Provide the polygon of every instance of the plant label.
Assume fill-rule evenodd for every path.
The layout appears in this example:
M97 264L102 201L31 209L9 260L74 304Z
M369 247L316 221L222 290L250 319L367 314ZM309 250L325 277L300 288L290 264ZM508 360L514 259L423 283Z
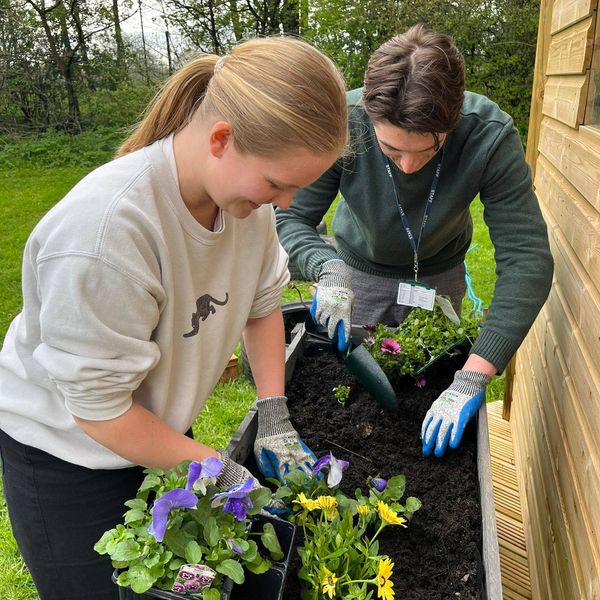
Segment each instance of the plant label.
M422 308L430 311L433 310L436 294L435 289L429 287L422 284L403 282L399 283L397 298L397 304Z
M451 302L446 298L438 295L435 299L445 316L451 321L457 325L460 325L460 319L456 313L453 307Z

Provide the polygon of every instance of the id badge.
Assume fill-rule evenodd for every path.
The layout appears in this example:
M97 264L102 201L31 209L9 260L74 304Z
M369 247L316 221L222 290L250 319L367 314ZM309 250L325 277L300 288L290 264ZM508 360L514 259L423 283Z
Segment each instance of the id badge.
M397 298L397 304L415 307L423 308L430 311L434 308L436 293L435 289L430 287L425 284L417 282L413 282L401 281L399 284Z

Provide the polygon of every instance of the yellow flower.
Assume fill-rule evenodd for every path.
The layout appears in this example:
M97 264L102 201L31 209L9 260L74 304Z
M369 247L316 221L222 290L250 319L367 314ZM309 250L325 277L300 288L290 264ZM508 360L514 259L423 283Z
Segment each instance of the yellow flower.
M337 512L338 502L334 497L330 496L319 496L316 501L318 503L318 507L322 509L325 516L328 520L333 520L337 516Z
M358 504L357 505L357 511L360 517L366 517L370 512L370 508L368 505Z
M334 497L330 496L319 496L317 499L318 506L324 510L329 510L336 509L338 505L337 501Z
M323 567L323 576L321 580L322 589L322 593L328 595L330 599L334 597L336 589L336 583L338 579L335 574L330 571L325 567Z
M377 578L378 592L378 598L385 600L394 600L395 593L392 589L393 583L390 579L394 565L389 558L379 561Z
M384 502L380 500L377 504L378 509L381 519L392 525L400 525L404 527L408 527L405 524L406 520L402 517L397 515L391 507Z
M319 508L319 504L314 500L306 497L304 493L299 493L297 499L292 502L300 505L304 509L310 511L314 510Z

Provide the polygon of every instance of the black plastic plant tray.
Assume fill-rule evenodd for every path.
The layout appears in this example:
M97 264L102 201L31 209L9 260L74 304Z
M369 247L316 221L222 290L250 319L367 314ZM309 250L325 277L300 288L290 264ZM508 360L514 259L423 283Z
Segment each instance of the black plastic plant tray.
M296 530L296 525L274 516L256 515L250 527L250 533L254 530L261 531L264 523L269 522L273 525L284 556L281 561L273 562L271 568L265 573L258 576L245 570L245 582L240 585L235 585L229 578L225 578L221 593L220 600L281 600L287 574L289 560L294 543ZM156 588L151 588L143 594L138 594L126 587L119 586L119 600L143 600L154 598L165 600L189 600L193 598L201 598L201 594L194 595L177 593ZM263 547L259 537L256 541L260 552L268 555L268 551ZM115 584L119 572L115 570L112 577Z

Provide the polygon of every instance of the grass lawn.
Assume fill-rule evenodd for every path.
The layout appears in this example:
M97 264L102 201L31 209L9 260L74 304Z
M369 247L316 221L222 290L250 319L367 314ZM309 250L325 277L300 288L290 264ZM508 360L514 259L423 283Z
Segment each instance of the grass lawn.
M27 237L42 215L76 183L90 169L80 168L64 168L41 170L23 166L9 169L0 167L0 282L0 345L11 321L21 308L21 288L20 279L22 251ZM254 388L242 377L236 381L218 385L193 429L196 439L215 447L225 447L254 398ZM5 600L39 600L23 564L13 539L3 498L0 496L0 599ZM492 295L495 278L492 246L482 218L482 205L475 201L472 212L475 224L474 242L478 245L467 257L468 268L472 278L475 292L488 307ZM503 377L499 377L488 388L488 401L502 398ZM298 281L304 300L310 299L309 283ZM285 290L283 301L299 300L296 290ZM333 209L325 218L330 232ZM465 300L464 308L470 308L470 302Z

